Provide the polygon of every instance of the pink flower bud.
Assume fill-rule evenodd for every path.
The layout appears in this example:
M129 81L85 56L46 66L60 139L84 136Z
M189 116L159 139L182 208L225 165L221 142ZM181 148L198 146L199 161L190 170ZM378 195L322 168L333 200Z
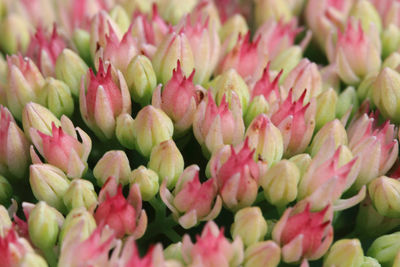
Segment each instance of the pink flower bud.
M103 62L100 60L98 72L96 76L90 68L86 76L86 82L82 79L80 94L80 109L82 117L88 126L95 132L97 136L103 139L111 139L114 135L116 119L121 113L130 113L131 106L131 102L128 88L122 74L118 71L117 73L118 79L113 79L111 72L111 65L109 65L107 71L105 71Z
M261 25L257 30L254 36L255 39L260 38L260 43L258 47L264 53L268 56L268 60L273 61L276 57L276 56L293 45L295 40L296 35L301 31L301 28L298 28L296 20L292 20L286 24L281 20L277 21L272 18Z
M25 136L23 132L18 126L15 121L8 109L0 105L0 175L21 178L25 177L28 167L30 161L28 152L29 148L29 143Z
M253 159L254 150L250 149L247 137L243 145L239 150L234 148L232 144L230 147L230 155L227 157L225 162L222 162L224 157L223 152L224 148L219 151L220 157L217 155L210 167L211 175L216 178L219 192L226 207L232 210L237 210L243 207L250 206L254 201L257 195L259 174L259 166Z
M186 16L177 27L186 34L193 52L195 72L194 77L195 83L202 84L208 81L215 69L219 60L221 45L217 30L214 24L209 25L209 21L208 19L203 23L199 17L193 24L190 16Z
M221 198L217 194L217 187L214 178L208 180L202 184L200 183L199 176L199 167L196 165L188 166L181 175L173 192L171 193L166 186L166 180L164 180L162 186L161 184L160 193L161 197L164 202L178 220L179 224L186 229L190 228L196 225L201 221L206 221L214 219L220 212L222 205Z
M369 116L365 113L352 122L348 129L349 146L353 154L359 158L361 162L361 167L360 172L354 184L353 188L356 190L360 189L362 186L368 183L373 179L379 176L386 174L393 165L394 164L398 154L398 142L395 138L394 125L387 121L382 125L378 126L377 124L378 114L372 114Z
M290 263L299 262L303 259L307 259L314 260L318 259L325 254L332 242L333 238L333 228L330 220L326 220L325 218L329 209L329 205L317 213L310 212L310 206L308 203L303 212L295 214L293 208L288 208L274 227L272 235L274 241L281 245L282 249L282 257L285 262Z
M55 76L55 66L58 56L63 50L66 46L65 40L58 35L56 26L54 26L51 35L45 32L42 27L39 26L36 31L35 35L31 39L31 41L27 51L27 56L31 58L35 62L42 73L46 76Z
M244 258L243 245L240 238L235 239L231 244L224 236L223 229L221 231L213 221L209 221L203 229L201 236L196 236L196 242L193 244L188 235L184 235L182 243L182 254L184 262L190 266L219 267L239 266L243 259Z
M363 30L361 26L361 22L358 22L358 25L353 25L356 23L349 21L344 33L338 32L338 39L336 47L336 60L338 73L341 79L348 84L356 85L365 77L369 74L372 73L378 72L381 64L380 51L380 43L377 44L374 39L369 37Z
M250 31L244 36L240 36L235 47L223 58L218 68L218 73L222 73L231 68L233 68L245 79L253 78L259 76L267 63L267 58L262 56L258 52L258 47L260 42L260 38L254 39L252 43L250 40Z
M154 107L160 108L174 121L174 129L181 133L185 132L191 127L197 107L204 94L201 90L193 84L193 78L195 71L188 77L185 77L182 71L179 60L176 68L173 72L173 76L172 77L161 92L161 87L156 88L152 99Z
M232 110L228 109L228 105L224 94L219 108L216 104L212 96L211 92L208 92L208 96L199 105L194 117L193 126L194 135L203 148L203 152L207 155L219 149L225 144L237 144L242 140L244 133L244 124L242 116L242 111L237 97L234 93L233 95L231 104Z
M47 162L61 169L70 177L74 178L81 177L84 173L87 167L87 161L91 148L91 139L86 133L79 128L75 128L83 142L79 142L75 130L72 125L71 133L67 132L61 127L57 127L53 121L51 135L49 135L33 128L30 129L30 134L32 141L36 148L46 161ZM31 148L31 156L35 164L36 163L42 163L33 148Z
M110 177L102 188L99 194L99 199L100 203L96 210L94 216L98 225L103 223L110 226L115 232L116 237L121 238L126 234L131 235L131 234L136 238L141 237L144 233L147 223L147 217L145 211L141 209L142 202L139 187L135 184L131 187L128 199L125 198L122 193L122 185L117 185L114 178Z
M287 98L281 104L279 109L271 116L271 120L281 131L283 138L285 150L284 156L291 156L303 152L307 147L310 142L315 126L316 103L314 98L311 99L309 103L303 106L303 105L307 90L303 92L303 93L297 101L293 101L293 92L291 89Z

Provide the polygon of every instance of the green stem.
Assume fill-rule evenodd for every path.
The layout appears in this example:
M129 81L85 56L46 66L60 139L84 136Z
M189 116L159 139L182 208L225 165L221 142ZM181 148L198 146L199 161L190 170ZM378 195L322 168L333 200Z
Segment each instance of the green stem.
M42 250L46 259L46 260L50 267L56 267L57 265L57 257L54 251L50 248L51 249Z

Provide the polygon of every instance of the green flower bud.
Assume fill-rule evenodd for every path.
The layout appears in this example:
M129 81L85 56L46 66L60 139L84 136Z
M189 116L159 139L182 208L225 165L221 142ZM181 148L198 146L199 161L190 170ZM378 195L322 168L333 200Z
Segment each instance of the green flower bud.
M256 243L247 248L245 251L244 267L277 267L280 261L281 254L281 250L279 246L273 241L269 240L270 241L265 241Z
M130 24L130 20L129 16L125 10L124 8L119 5L117 5L112 8L109 14L112 20L115 21L115 22L121 31L122 32L124 33L128 31Z
M35 253L29 252L27 252L23 257L20 263L19 264L20 267L47 267L48 265L46 261L39 255Z
M182 173L184 168L184 159L181 153L173 140L167 140L155 146L151 152L150 159L147 167L158 173L160 185L164 179L168 179L167 182L167 188L172 189L175 185L179 177Z
M72 39L73 42L78 52L80 57L87 63L92 62L90 51L90 34L85 30L80 29L76 29L73 34Z
M148 157L155 146L164 141L171 139L173 134L173 123L171 119L161 110L150 105L141 109L137 115L132 125L135 141L135 147L143 156Z
M129 114L125 113L123 113L117 117L116 126L116 136L121 145L129 149L134 149L135 147L134 132L133 124L134 126L134 119Z
M82 179L74 179L70 184L68 188L63 197L63 201L68 210L70 211L76 208L83 207L89 210L95 207L97 203L97 196L93 184L89 181Z
M235 92L239 99L242 109L243 113L245 113L247 109L249 102L250 96L248 87L241 76L237 72L235 69L229 69L214 79L209 85L214 93L217 104L220 105L223 97L226 95L226 99L230 105L232 96L232 92Z
M16 13L10 13L7 17L3 19L0 26L0 30L2 33L2 37L0 40L0 45L2 50L7 54L15 54L19 51L24 54L26 51L30 41L30 35L28 21L24 18Z
M44 100L42 101L54 115L59 119L63 114L67 116L71 116L74 110L74 102L72 97L71 92L67 84L61 81L57 80L53 78L47 78L44 88L43 87Z
M279 129L275 126L273 124L265 114L261 114L256 117L250 125L246 132L246 137L248 137L249 146L251 149L255 149L254 158L255 160L259 160L266 161L269 167L270 166L281 159L283 154L284 147L282 135Z
M109 176L113 176L120 183L124 185L128 184L131 171L129 160L126 154L123 150L113 150L105 153L101 159L97 163L93 170L93 174L97 180L98 185L101 186L105 183Z
M181 66L183 72L186 77L189 77L194 67L194 59L190 44L185 34L183 33L176 33L172 32L164 38L163 42L159 45L152 59L153 66L159 82L165 84L171 79L173 71L176 67L179 59Z
M377 77L377 74L375 73L371 73L366 76L357 88L357 95L360 102L361 102L367 99L370 100L372 100L372 92L373 84L375 81Z
M51 207L47 205L45 201L40 201L31 211L29 215L28 222L29 236L33 244L37 247L46 252L52 249L56 244L59 232L59 228L62 224L64 219L62 215L58 211Z
M309 154L304 153L293 156L288 160L290 161L296 165L300 172L300 177L303 177L304 174L308 168L311 163L312 159Z
M381 215L389 217L398 218L400 217L400 181L384 176L372 180L368 187L368 191L373 204L376 209Z
M183 257L182 256L182 244L183 243L179 242L170 245L164 249L164 258L167 260L176 260L183 263L184 261Z
M0 204L2 205L6 205L10 202L13 192L12 188L10 184L7 180L6 178L1 175L0 176Z
M229 53L237 43L239 35L244 36L249 30L246 20L243 16L239 14L234 14L236 15L231 16L223 25L219 31L219 34L221 41L226 49L223 53Z
M47 135L52 135L52 125L53 121L57 127L61 127L61 122L51 111L44 107L36 103L30 102L24 108L22 116L22 122L24 131L26 136L31 140L30 133L30 128L33 128Z
M391 24L383 30L381 35L382 49L382 54L383 58L387 57L392 53L396 51L400 45L400 28L393 24Z
M148 201L152 199L158 192L159 188L159 178L156 172L143 166L139 166L138 168L132 171L130 179L130 184L135 183L139 185L139 187L141 194L142 198L144 201Z
M263 113L268 114L268 112L270 108L268 103L264 97L260 95L255 97L250 101L250 102L244 117L244 121L247 128L250 124L258 115Z
M7 210L3 205L0 205L0 238L5 236L4 235L6 232L7 234L8 228L9 230L12 226L12 223Z
M337 241L333 244L328 252L325 257L323 266L326 267L358 267L364 262L364 257L363 252L360 241L357 239L342 239Z
M51 165L47 164L34 164L30 166L30 177L29 179L32 191L36 199L45 201L48 204L54 207L63 213L66 209L62 199L69 186L69 181L64 173L59 169Z
M61 243L62 243L65 237L71 229L74 229L74 226L80 223L83 225L81 229L80 240L76 240L76 242L82 241L89 237L96 227L96 222L92 214L89 212L83 207L79 208L77 208L70 211L68 215L66 216L65 221L62 226L59 238L60 242Z
M398 69L400 65L400 53L396 52L392 52L391 55L386 58L382 64L382 69L386 67L396 70L398 70Z
M267 224L265 220L259 207L246 207L236 212L234 219L234 222L231 227L231 234L233 238L239 237L242 239L244 246L249 246L259 241L263 240L267 232Z
M335 119L336 112L337 94L333 89L328 89L320 94L316 99L317 99L317 107L315 119L315 130L318 130L328 122L333 120L334 119Z
M280 20L284 22L288 22L292 18L292 14L289 6L286 1L264 0L255 0L254 14L255 18L255 22L257 26L262 25L266 20L273 19L277 21Z
M143 106L148 105L151 100L153 92L157 85L157 79L151 62L146 56L142 55L137 55L129 64L125 76L128 87L133 100L134 101L139 103Z
M260 177L260 184L263 188L265 197L267 201L276 206L280 208L285 206L289 203L296 199L297 195L297 187L300 177L300 172L296 165L290 161L286 160L282 160L271 167L265 174Z
M380 111L384 117L389 118L392 122L396 123L400 123L400 102L398 101L400 98L400 74L394 70L389 68L385 67L379 74L376 79L372 86L373 101Z
M195 0L187 0L183 1L177 0L159 0L157 3L161 15L164 19L172 24L177 24L180 20L185 14L190 13L197 3L197 1Z
M357 93L354 87L349 86L342 92L340 94L337 100L336 107L336 116L337 118L341 118L346 115L350 108L352 110L351 115L352 115L358 110L359 106L359 101L357 95ZM362 82L360 86L364 83Z
M374 241L368 250L367 255L376 259L381 265L388 266L393 266L393 263L397 254L400 250L400 232L394 232L396 233L381 236Z
M272 70L279 71L283 69L283 72L281 76L281 81L284 81L289 72L294 68L295 68L302 58L302 51L301 47L297 46L293 46L289 48L278 54L274 60L275 61L272 61L270 66Z
M56 63L55 68L56 78L65 82L69 87L73 96L75 97L79 97L79 93L82 77L87 73L88 67L84 61L73 51L68 49L64 49L58 57Z
M365 255L363 264L360 265L360 267L381 267L381 266L377 260L371 257L366 257ZM393 266L397 267L398 265L397 266L394 262Z
M315 156L323 145L328 139L333 138L335 144L334 149L335 149L341 145L347 145L348 143L347 133L342 123L337 119L329 122L324 125L317 133L314 137L312 142L308 149L309 152L312 158Z
M356 1L349 15L360 21L364 32L370 32L370 30L371 26L376 28L374 29L381 33L382 27L382 22L380 16L378 12L372 3L366 0L362 0L360 1ZM373 24L374 26L370 25Z

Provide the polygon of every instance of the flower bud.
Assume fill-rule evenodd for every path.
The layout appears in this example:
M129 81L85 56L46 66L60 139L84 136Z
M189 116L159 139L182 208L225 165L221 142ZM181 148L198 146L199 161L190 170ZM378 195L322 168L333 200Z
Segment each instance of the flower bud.
M117 140L119 141L121 145L127 148L131 149L135 149L134 130L133 126L134 124L134 120L130 114L124 113L120 115L119 115L116 122L116 130L115 132Z
M255 11L255 22L257 26L261 25L266 21L270 19L274 19L277 21L280 19L284 21L285 22L290 20L293 15L292 14L289 5L285 2L280 2L268 0L256 0L254 9Z
M81 84L81 80L83 76L87 73L88 67L84 61L74 52L68 49L64 49L58 57L56 62L55 67L56 78L60 80L65 82L69 87L73 96L76 98L79 96L79 89Z
M24 58L20 55L14 55L7 57L8 71L7 80L8 78L8 83L5 89L7 100L7 105L10 110L17 119L21 121L22 110L27 103L31 101L39 103L41 94L45 81L41 73L32 60L28 58Z
M130 19L129 16L123 7L119 5L115 5L110 11L109 14L111 18L117 25L121 32L127 32L129 28L130 23Z
M1 174L0 177L0 205L8 205L11 199L13 192L12 187L5 177L4 178ZM1 225L0 227L1 229Z
M8 213L8 210L2 205L0 205L0 239L3 238L12 227L12 223Z
M300 172L300 178L302 178L304 174L307 170L312 161L312 159L310 155L306 153L302 153L294 156L288 160L295 164Z
M87 166L87 161L91 148L91 140L89 136L79 128L74 128L72 122L64 115L61 120L62 127L56 127L54 122L52 125L51 135L45 134L33 128L30 129L30 134L32 141L36 148L46 161L47 162L63 170L69 177L74 178L81 177L86 172ZM31 148L31 157L34 163L42 163L32 146ZM78 141L78 137L75 131L78 131L79 137L82 141L82 143Z
M364 259L363 251L361 245L360 241L357 239L342 239L335 242L327 253L325 257L323 266L329 267L338 266L347 266L351 267L362 266Z
M336 91L331 88L321 93L316 99L317 107L316 106L315 125L315 129L318 130L327 123L335 119L336 111L337 95Z
M302 58L302 51L301 47L297 46L292 46L278 54L275 58L271 63L271 69L277 71L283 70L282 74L281 79L284 80L290 71L296 67L301 60Z
M351 114L349 115L354 115L355 111L358 110L360 103L359 105L359 100L357 96L357 93L354 87L350 86L340 93L337 99L336 106L336 117L339 118L343 118L351 109ZM360 86L364 83L362 82Z
M167 182L167 188L172 189L175 185L179 177L182 173L184 168L184 159L181 153L174 142L171 138L171 140L164 141L154 147L151 152L150 159L148 163L148 168L149 168L157 173L159 177L161 184L166 178Z
M234 15L228 18L224 23L219 31L219 35L221 39L222 46L221 53L227 53L231 51L237 42L239 37L240 36L244 36L249 30L247 23L245 19L242 15L238 14L234 14Z
M176 219L183 228L188 229L197 225L201 221L211 220L217 217L222 207L222 203L221 199L217 194L217 189L214 177L201 184L199 178L199 167L196 165L191 165L183 171L178 180L176 186L172 192L169 191L166 186L166 181L164 180L160 188L160 194L161 198L165 204L171 211Z
M362 265L360 266L363 267L379 267L381 266L377 260L375 258L364 256L364 261ZM394 261L393 266L397 266L395 262Z
M292 96L292 91L289 91L288 97L281 104L279 109L271 116L271 120L280 130L282 134L284 145L284 156L290 156L303 152L309 144L311 140L315 125L316 107L315 99L314 98L307 104L303 106L303 101L306 91L297 101L293 101Z
M302 59L297 65L296 67L289 72L282 85L283 90L285 97L291 89L292 91L294 100L298 100L305 91L304 103L308 103L312 97L317 97L322 91L322 78L320 73L316 64L311 62L307 59Z
M72 40L75 46L80 57L84 62L88 63L94 61L91 59L90 48L90 34L85 30L80 29L76 29L73 33ZM86 70L83 70L83 76L85 72L86 74ZM68 50L71 52L73 51Z
M25 267L48 267L48 263L38 254L30 252L29 252L25 254L21 260L20 265L18 266Z
M314 137L312 142L308 149L311 156L314 157L318 152L324 144L326 142L331 138L333 138L335 146L334 145L335 149L341 145L347 145L348 141L347 134L345 129L342 123L337 119L336 119L327 123L318 131Z
M242 240L244 245L247 247L256 243L263 240L267 232L267 224L265 220L259 207L246 207L236 212L233 223L231 227L231 234L233 238L240 237Z
M173 124L170 118L160 109L154 107L149 105L141 109L132 123L132 128L134 136L135 147L139 153L146 157L149 157L152 149L160 143L167 140L171 140L174 131Z
M256 95L258 96L253 97L251 101L250 100L249 105L245 114L243 117L246 127L250 127L249 126L256 117L261 114L269 114L270 109L271 109L269 104L265 98L261 95Z
M140 193L141 191L142 198L145 202L150 200L158 193L159 189L159 178L157 173L156 172L141 165L136 169L131 172L130 180L130 184L134 183L139 185Z
M151 61L146 56L142 55L138 55L130 62L127 68L125 77L131 95L133 100L134 101L139 103L143 106L147 105L150 103L153 91L156 87L157 80Z
M278 207L279 208L285 207L289 203L295 200L297 195L297 186L299 182L300 176L300 172L296 165L290 161L286 160L281 160L267 170L266 173L260 176L260 184L263 188L265 197L269 203Z
M390 24L389 26L384 29L383 30L381 35L382 49L382 56L383 58L387 58L391 53L395 52L400 45L400 28L394 24Z
M400 85L400 74L396 71L387 67L385 67L379 74L376 79L372 86L372 94L373 100L375 104L379 109L383 116L387 118L396 123L400 123L400 106L398 106L397 101L400 97L400 92L398 89Z
M91 68L86 75L86 82L82 79L79 98L81 115L86 124L90 127L100 139L105 140L110 139L115 135L116 119L121 113L130 113L131 109L131 101L128 88L122 74L118 71L115 80L111 74L111 64L105 71L105 67L101 59L99 65L99 70L95 76Z
M63 115L71 116L74 110L74 102L72 97L71 92L67 84L59 80L52 78L47 78L44 86L42 90L43 90L45 95L44 98L45 98L43 102L54 115L59 118Z
M166 260L176 260L180 262L182 262L184 261L182 257L182 242L177 242L179 243L174 243L165 248L163 252L164 256Z
M2 37L0 41L0 45L3 51L7 54L16 54L18 51L25 52L29 44L30 37L28 21L26 19L15 13L10 13L7 17L3 19L0 28L2 33Z
M97 195L91 182L83 179L74 179L70 184L68 188L63 197L63 201L68 210L71 211L77 208L84 207L89 210L94 209L97 203Z
M64 219L62 215L58 211L51 207L47 205L45 201L39 201L31 211L29 215L28 223L29 231L29 236L33 244L44 252L51 251L55 245L57 241L59 232L59 228L63 223Z
M233 91L237 96L241 105L243 113L245 113L250 99L249 89L243 79L235 69L228 69L223 73L215 78L211 83L212 91L215 92L215 98L218 105L221 105L222 99L226 97L227 102L232 106L232 97Z
M209 90L207 98L203 99L198 108L195 114L193 124L193 131L196 139L202 147L203 154L209 157L211 153L215 152L225 144L233 144L235 145L242 141L244 133L244 124L242 116L242 112L239 100L236 94L232 94L231 111L228 107L228 104L224 96L219 107L217 106Z
M63 172L59 169L51 165L47 164L34 164L30 166L30 175L29 179L32 191L37 200L43 200L48 204L54 207L58 210L62 212L66 209L62 199L68 189L69 185L69 181Z
M82 241L88 238L92 234L96 227L96 222L92 214L82 207L78 208L71 209L66 217L61 229L59 237L59 242L62 243L66 235L68 235L70 230L74 228L78 224L82 224L80 239L75 241Z
M272 124L268 117L264 114L259 114L253 121L248 128L245 135L248 139L250 148L255 149L254 158L256 160L261 160L265 162L270 166L278 161L282 158L284 146L283 145L282 135L279 129Z
M158 0L158 5L161 15L164 19L172 24L177 24L179 21L185 14L190 13L197 3L197 1L193 0L188 0L184 2L183 2L179 0L160 0L159 2Z
M376 209L381 215L389 217L396 218L400 217L399 192L400 194L400 181L385 176L381 176L371 181L368 187L369 194L373 204Z
M338 33L338 38L336 50L336 60L339 75L344 82L350 85L356 85L361 82L362 79L371 73L377 72L379 69L381 64L380 51L380 47L375 43L373 39L366 35L361 26L361 22L358 22L358 25L353 25L356 23L349 21L344 33Z
M184 33L180 33L170 32L164 39L162 43L158 47L156 52L152 59L153 66L159 82L165 84L171 79L173 70L177 67L177 61L180 61L183 73L187 76L193 71L194 65L194 59L189 41Z
M51 111L44 107L36 103L30 102L24 107L22 119L23 128L26 136L31 140L32 139L30 135L30 129L33 128L47 135L52 136L52 126L53 124L58 127L61 126L61 122Z
M391 234L381 236L374 241L368 250L367 255L376 259L381 265L386 266L394 266L393 263L395 259L396 255L400 249L400 244L399 240L400 236L400 232L396 232Z
M333 239L333 228L330 221L325 218L329 208L329 206L316 213L310 212L310 207L308 204L303 211L299 213L294 213L294 208L288 208L284 213L273 229L272 236L274 241L281 245L282 251L282 257L283 261L289 263L301 261L303 259L315 260L323 256L329 248Z
M374 6L370 1L362 0L360 1L356 1L350 12L349 16L361 21L360 22L362 27L365 32L369 32L372 30L369 28L373 27L380 33L382 29L382 22L379 14Z
M277 267L280 261L280 256L281 252L280 248L276 243L271 240L267 241L257 242L248 247L245 251L244 267Z
M20 179L25 178L28 168L30 162L29 155L29 143L22 131L15 122L13 117L8 109L0 105L0 171L0 175L4 175L11 179L15 177Z
M126 154L123 150L113 150L105 153L102 157L97 163L93 170L93 174L96 179L99 186L102 186L111 175L116 179L118 183L125 185L129 183L129 179L131 171L130 165L129 164L129 160Z

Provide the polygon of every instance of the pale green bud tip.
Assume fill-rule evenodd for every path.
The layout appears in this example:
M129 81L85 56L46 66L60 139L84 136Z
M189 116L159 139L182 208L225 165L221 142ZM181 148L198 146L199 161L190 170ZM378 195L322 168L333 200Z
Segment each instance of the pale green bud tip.
M318 130L328 122L333 120L334 118L335 120L336 111L337 95L336 91L331 88L327 90L320 94L317 98L317 108L316 115L315 119L316 123L315 129Z
M129 179L131 171L129 160L126 154L123 150L112 150L105 153L101 159L97 163L93 170L93 174L97 180L99 186L102 186L111 175L120 183L124 185L129 183Z
M400 181L384 176L374 179L368 186L369 194L374 205L377 211L382 215L389 217L397 218L400 217Z
M400 241L399 243L400 235L400 231L395 233L381 236L374 241L368 250L367 255L371 257L376 259L381 265L388 266L393 266L392 264L394 261L397 254L400 249Z
M69 86L65 83L59 80L52 78L48 78L45 85L43 89L44 98L45 98L43 102L56 117L60 118L63 114L67 116L71 116L74 110L74 103Z
M76 208L83 207L89 210L94 209L97 203L97 196L93 184L89 181L81 179L74 179L71 183L68 189L63 197L63 201L68 210L70 211Z
M139 166L138 168L132 171L130 179L130 183L135 183L139 185L139 187L141 194L143 200L148 201L154 197L158 192L159 188L159 178L156 172L143 166Z
M29 215L28 223L29 233L30 238L35 245L36 246L45 251L51 249L56 243L58 237L59 229L59 216L57 211L49 206L44 201L40 201L32 210Z
M129 114L125 113L119 115L116 122L116 136L121 145L129 149L134 149L135 147L134 132L133 124L134 126L134 119Z
M11 220L9 216L8 211L3 205L0 205L0 237L3 237L6 232L11 228L12 224Z
M264 242L259 242L252 245L245 250L244 267L275 267L279 265L281 254L281 250L279 246L275 242L271 241L262 241Z
M21 49L21 53L25 52L29 44L30 38L29 26L27 22L24 18L17 14L13 13L8 15L2 22L0 27L2 34L2 38L0 39L0 43L2 50L8 54L13 54L17 53L17 51Z
M184 159L181 153L173 140L167 140L154 147L151 153L149 162L148 167L153 170L159 175L160 185L164 179L167 179L167 187L170 189L174 187L179 177L182 173L184 168Z
M325 257L324 262L324 266L354 266L352 267L360 266L364 261L364 257L363 252L360 241L357 239L343 239L338 241L333 244L330 250Z
M1 175L0 176L0 204L3 205L8 205L11 199L13 191L11 186L7 179Z
M234 222L231 227L231 232L233 239L239 236L242 240L245 246L249 246L257 242L262 240L267 232L267 224L265 220L259 207L249 207L239 210L235 215Z
M83 240L90 236L91 233L95 230L96 226L96 222L92 214L83 207L80 208L77 208L70 211L66 218L61 230L60 235L60 242L62 242L70 230L75 228L73 227L77 225L77 224L81 223L82 225L80 239ZM76 240L77 243L80 240Z

